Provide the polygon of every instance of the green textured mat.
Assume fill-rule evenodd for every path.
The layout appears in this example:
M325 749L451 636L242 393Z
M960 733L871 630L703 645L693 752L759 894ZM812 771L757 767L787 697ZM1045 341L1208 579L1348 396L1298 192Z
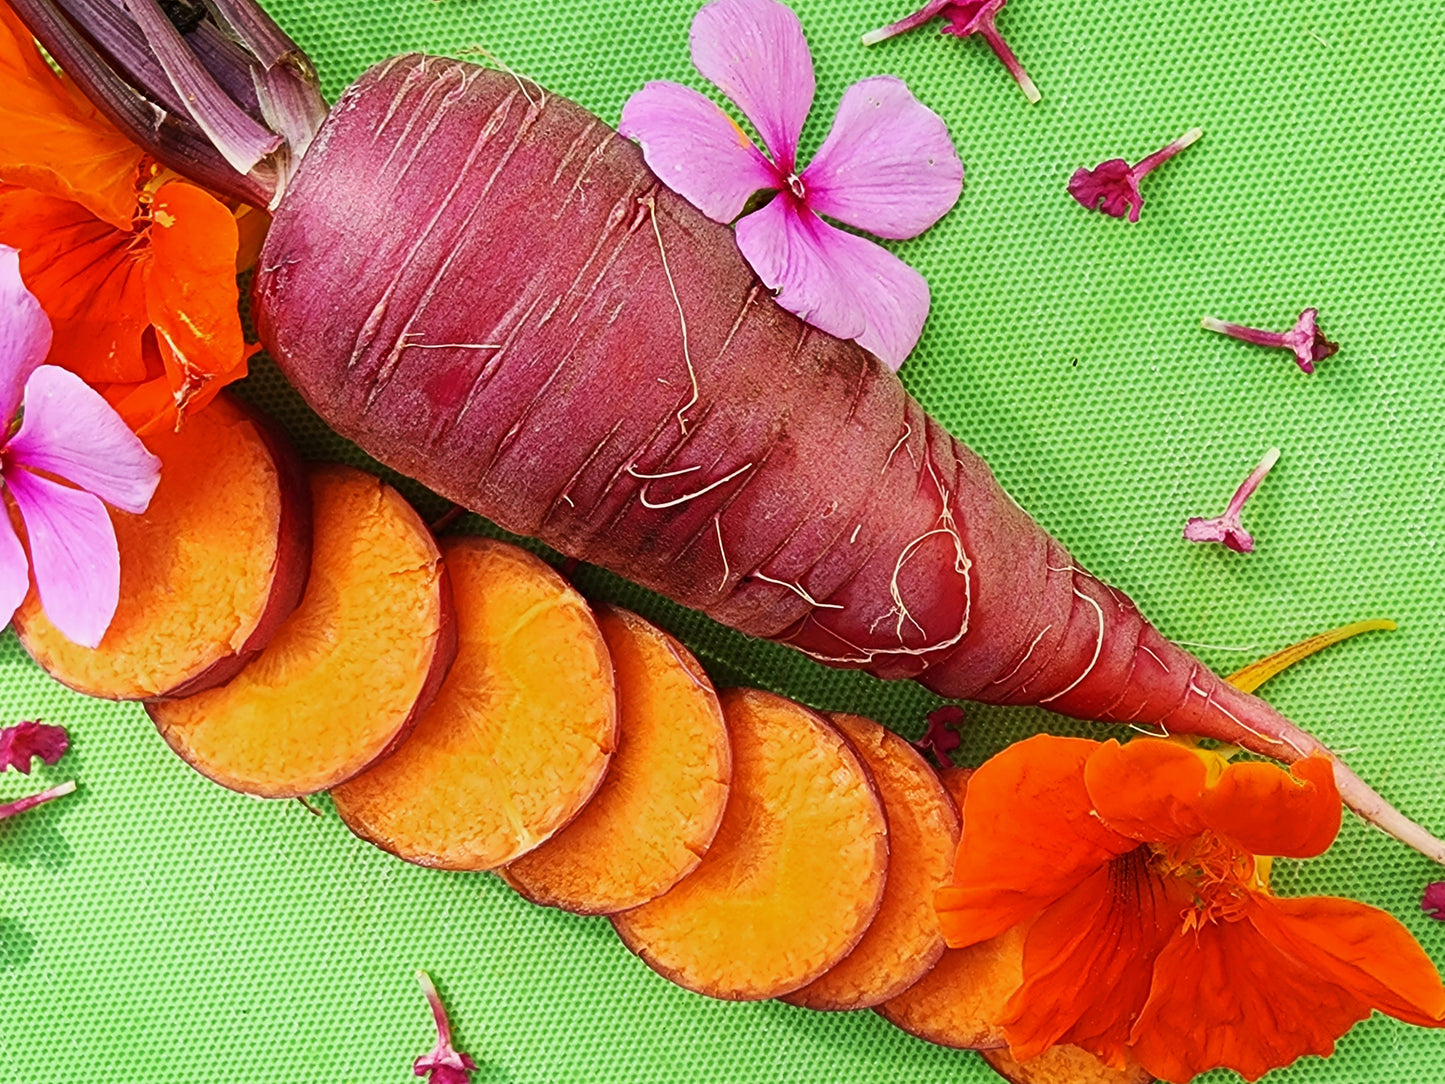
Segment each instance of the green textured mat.
M934 312L903 378L926 406L986 457L1009 489L1090 568L1131 594L1169 636L1211 645L1202 656L1223 671L1304 636L1366 615L1395 617L1400 631L1361 638L1300 665L1263 690L1276 705L1331 743L1406 812L1445 832L1445 504L1439 499L1445 462L1445 12L1411 0L1012 0L1000 25L1045 95L1031 108L984 45L922 30L865 51L857 36L904 14L909 0L794 0L815 52L818 103L804 143L815 148L846 85L868 74L896 73L949 122L969 174L960 206L923 238L896 247L933 285ZM319 819L296 802L255 802L210 785L169 753L139 708L88 701L49 681L6 632L0 639L0 724L37 716L70 727L75 749L40 780L80 779L80 793L0 826L0 1081L30 1084L76 1081L400 1084L432 1039L413 968L429 968L452 1007L460 1044L480 1061L477 1082L797 1082L918 1084L992 1079L981 1058L914 1042L869 1012L830 1017L778 1004L717 1004L669 986L625 952L606 924L528 906L491 875L454 875L408 867L351 838L324 800ZM458 53L475 45L614 122L627 95L651 77L701 84L686 59L692 3L675 0L397 0L272 0L274 15L316 59L331 98L368 63L406 48ZM865 712L912 736L933 700L921 690L823 670L779 648L750 642L586 568L583 591L634 606L694 645L719 683L760 683L824 708ZM1420 915L1418 893L1439 869L1352 821L1323 859L1276 866L1281 893L1334 893L1366 900L1399 914L1437 962L1445 960L1445 927ZM1445 1037L1376 1017L1353 1030L1330 1061L1310 1059L1270 1079L1298 1084L1437 1081L1445 1077ZM1205 139L1148 179L1140 225L1087 214L1064 194L1072 169L1118 155L1136 159L1196 124ZM1284 356L1201 332L1202 315L1284 328L1308 304L1344 348L1308 379ZM1179 539L1187 515L1213 515L1270 444L1285 455L1246 513L1260 550L1244 557ZM242 390L287 423L308 455L361 459L322 429L263 362ZM1036 729L1089 732L1041 711L974 708L963 752L973 761ZM13 772L0 780L0 797L37 789ZM426 513L439 503L409 487Z

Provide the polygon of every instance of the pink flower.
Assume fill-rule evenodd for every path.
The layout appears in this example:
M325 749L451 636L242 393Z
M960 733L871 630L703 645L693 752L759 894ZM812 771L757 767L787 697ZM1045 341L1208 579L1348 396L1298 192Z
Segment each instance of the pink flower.
M0 729L0 772L12 768L24 774L29 774L33 757L39 756L46 765L54 766L68 749L68 735L63 727L46 725L36 721L23 721L13 726Z
M1421 906L1422 911L1432 918L1438 920L1445 921L1445 881L1431 883L1426 889L1422 897Z
M861 43L871 45L924 24L940 16L949 23L940 31L962 39L977 34L984 38L1022 90L1030 103L1041 101L1041 94L995 26L995 18L1007 0L930 0L921 9L897 22L864 35Z
M1131 222L1138 222L1143 199L1138 186L1144 176L1198 140L1203 132L1197 126L1132 167L1124 159L1114 159L1103 162L1092 170L1081 168L1075 172L1068 184L1068 193L1085 207L1118 218L1127 214Z
M68 370L43 363L52 342L49 319L21 280L17 250L0 245L0 489L10 500L0 505L0 629L7 625L29 590L28 568L32 570L42 607L52 623L70 640L91 648L97 647L116 610L119 590L119 557L114 530L103 501L134 514L145 510L159 481L159 464L101 396ZM29 541L29 559L13 526L9 506L13 502Z
M785 308L826 333L856 341L896 371L916 343L929 308L929 290L922 276L880 246L828 224L820 215L892 240L917 236L952 207L961 192L963 169L941 118L917 101L900 80L886 75L864 79L846 90L830 133L808 167L799 171L796 160L799 138L814 97L815 82L810 55L796 14L774 0L716 0L698 11L691 28L691 57L697 70L720 89L751 121L769 152L765 156L722 109L693 89L669 82L650 82L624 105L618 131L640 143L647 162L660 180L717 222L734 221L757 191L777 193L767 204L736 222L737 243L749 264Z
M1242 527L1241 514L1244 504L1280 458L1280 449L1272 448L1236 491L1223 514L1213 519L1194 517L1189 519L1184 530L1184 539L1199 542L1219 542L1236 552L1247 553L1255 548L1251 535Z
M436 1045L429 1053L416 1059L413 1066L415 1076L429 1076L429 1084L469 1084L469 1074L477 1068L472 1058L455 1050L452 1045L450 1023L439 994L427 973L418 969L416 976L433 1015L438 1034Z
M1290 350L1294 354L1297 365L1306 374L1314 373L1314 363L1329 357L1338 351L1340 345L1329 340L1317 326L1318 311L1312 307L1302 311L1294 327L1285 332L1277 333L1225 322L1211 317L1204 318L1200 323L1203 328L1254 344Z

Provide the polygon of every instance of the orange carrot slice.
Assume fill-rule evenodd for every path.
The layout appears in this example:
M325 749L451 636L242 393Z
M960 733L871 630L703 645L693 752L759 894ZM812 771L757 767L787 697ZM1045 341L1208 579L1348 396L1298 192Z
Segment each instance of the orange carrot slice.
M437 698L406 742L388 759L331 792L336 808L353 832L396 856L422 865L461 870L489 870L520 857L566 825L596 792L615 745L618 713L612 665L598 625L582 597L546 563L516 546L481 538L448 539L443 548L456 599L459 645L456 661Z
M425 524L397 492L372 475L347 467L325 466L310 473L315 528L312 567L304 599L262 653L226 685L183 699L150 702L146 708L170 747L201 773L230 789L265 797L291 797L314 793L352 776L385 754L406 734L437 690L456 649L450 594L437 546Z
M1131 1059L1124 1069L1113 1069L1091 1053L1076 1046L1065 1044L1052 1047L1039 1056L1026 1062L1018 1062L1004 1049L983 1050L981 1055L999 1075L1012 1084L1152 1084L1153 1076Z
M67 640L46 618L33 589L13 621L22 643L42 668L65 685L95 697L126 700L185 695L227 682L269 642L301 600L310 564L311 530L310 494L304 471L286 439L250 408L223 394L176 432L166 429L144 438L148 448L163 461L159 486L146 513L134 515L110 509L121 559L120 597L115 617L97 649L90 649Z
M959 812L933 769L910 743L871 720L853 715L830 715L828 719L844 733L868 767L884 805L888 823L890 853L885 890L879 912L854 950L820 978L782 999L789 1003L819 1010L849 1010L874 1006L902 993L932 968L946 948L933 905L934 890L949 881L960 834Z
M631 908L661 895L695 868L713 841L722 819L731 773L731 753L720 704L708 678L691 654L669 635L631 612L608 607L597 610L597 620L615 667L620 715L617 751L598 792L574 820L550 840L500 871L505 880L531 902L584 914L607 914Z
M811 982L853 949L879 908L887 871L887 828L882 806L860 759L840 733L821 716L779 696L755 690L729 690L721 698L733 752L733 778L721 829L697 869L663 896L611 918L624 943L658 973L689 990L715 997L742 1001L780 996Z

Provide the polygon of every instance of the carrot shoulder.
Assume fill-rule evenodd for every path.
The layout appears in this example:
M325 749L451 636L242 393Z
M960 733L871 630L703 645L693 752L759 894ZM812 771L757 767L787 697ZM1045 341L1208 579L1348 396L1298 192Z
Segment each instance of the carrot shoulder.
M303 469L285 436L250 408L223 393L205 410L191 416L179 431L161 430L143 439L162 464L159 487L142 515L110 510L121 561L120 597L115 615L100 645L93 650L70 642L47 620L33 591L13 620L24 647L53 678L90 696L126 700L185 695L226 682L266 645L301 600L310 566L311 526L310 492Z
M264 797L289 797L317 792L357 773L395 746L433 696L456 650L450 591L437 547L424 523L398 493L374 476L347 467L325 466L310 473L315 529L311 572L304 599L266 649L227 684L183 699L152 702L146 706L163 737L179 755L204 775L232 789Z
M611 661L598 626L582 597L544 562L519 547L483 538L447 539L443 549L455 594L459 645L456 660L437 697L408 739L386 760L331 791L338 812L353 832L391 853L417 864L460 870L494 869L530 851L568 823L594 794L607 768L616 739L617 707Z
M577 817L558 834L500 871L505 880L530 901L588 915L626 910L661 895L695 868L713 841L722 819L731 773L730 747L717 694L696 660L671 636L634 614L606 606L597 611L598 623L614 664L620 714L617 749L599 790Z

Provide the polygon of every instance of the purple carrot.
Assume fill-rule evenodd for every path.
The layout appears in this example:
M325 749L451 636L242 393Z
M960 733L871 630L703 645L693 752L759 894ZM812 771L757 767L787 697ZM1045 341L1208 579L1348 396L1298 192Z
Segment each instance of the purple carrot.
M1314 363L1329 357L1338 352L1339 344L1329 340L1317 326L1318 311L1307 307L1300 315L1296 323L1290 330L1281 333L1262 330L1207 317L1200 322L1204 329L1257 345L1291 350L1299 367L1306 374L1314 373Z

